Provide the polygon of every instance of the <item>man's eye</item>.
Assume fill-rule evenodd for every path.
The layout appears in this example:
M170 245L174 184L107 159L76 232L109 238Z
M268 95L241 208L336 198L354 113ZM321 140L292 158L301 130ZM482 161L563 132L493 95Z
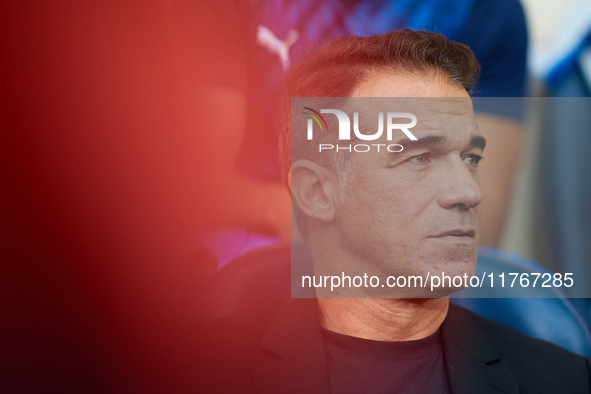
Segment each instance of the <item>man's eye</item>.
M411 162L420 163L424 163L428 161L429 160L429 156L426 152L425 154L417 155L412 157L408 159Z
M464 163L466 164L475 166L479 164L479 163L482 159L482 156L473 154L466 156L463 160Z

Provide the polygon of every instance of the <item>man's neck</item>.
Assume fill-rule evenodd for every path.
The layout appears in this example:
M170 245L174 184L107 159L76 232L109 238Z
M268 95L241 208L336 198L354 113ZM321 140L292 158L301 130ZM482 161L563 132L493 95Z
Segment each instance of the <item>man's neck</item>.
M445 319L449 305L449 298L424 299L346 298L319 298L318 301L321 325L328 330L346 335L362 338L381 341L406 341L422 339L436 332Z

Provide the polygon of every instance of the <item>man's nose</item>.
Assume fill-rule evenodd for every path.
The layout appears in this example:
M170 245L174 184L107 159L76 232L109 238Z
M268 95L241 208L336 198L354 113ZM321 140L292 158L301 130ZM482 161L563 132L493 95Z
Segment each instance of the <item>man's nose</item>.
M443 186L440 191L438 199L440 205L445 208L450 209L456 207L465 210L476 207L481 203L483 196L478 180L477 173L470 170L468 166L460 159L448 164L445 169L445 174L442 174L442 180Z

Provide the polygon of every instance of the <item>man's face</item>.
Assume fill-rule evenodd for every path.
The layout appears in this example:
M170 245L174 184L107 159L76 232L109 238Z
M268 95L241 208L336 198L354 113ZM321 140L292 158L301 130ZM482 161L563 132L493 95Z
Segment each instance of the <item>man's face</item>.
M442 80L427 82L421 79L383 74L379 74L357 88L354 97L410 97L397 99L407 107L402 112L414 113L419 122L410 130L420 141L411 141L399 130L395 130L392 141L381 140L372 142L390 144L399 142L404 148L402 152L392 153L384 149L352 154L351 172L342 188L342 194L336 210L336 223L347 260L360 266L351 268L384 277L388 275L442 275L473 275L478 251L479 205L482 199L478 176L478 162L481 157L484 141L479 132L469 97L465 90Z

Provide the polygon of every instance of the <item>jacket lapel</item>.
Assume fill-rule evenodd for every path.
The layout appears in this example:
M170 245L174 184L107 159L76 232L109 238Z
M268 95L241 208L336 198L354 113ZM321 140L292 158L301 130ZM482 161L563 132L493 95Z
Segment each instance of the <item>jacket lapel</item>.
M262 394L269 393L330 393L327 363L319 320L316 299L290 299L281 305L270 322L261 342L261 346L264 351L271 352L282 358L258 368L253 371L253 377L257 391Z
M450 303L449 312L442 327L443 331L444 351L451 391L452 394L484 393L496 394L503 393L510 394L519 392L518 385L513 379L495 370L490 364L501 359L501 353L495 344L478 323L464 310Z
M262 394L279 393L330 393L330 388L326 356L319 321L316 299L290 299L281 305L273 317L260 343L262 350L282 357L253 371L253 377L257 391ZM448 315L442 327L446 364L452 394L500 394L518 394L518 383L506 375L495 370L490 364L501 359L501 353L484 329L463 309L451 304Z

